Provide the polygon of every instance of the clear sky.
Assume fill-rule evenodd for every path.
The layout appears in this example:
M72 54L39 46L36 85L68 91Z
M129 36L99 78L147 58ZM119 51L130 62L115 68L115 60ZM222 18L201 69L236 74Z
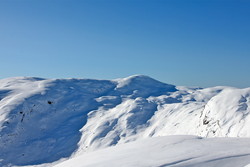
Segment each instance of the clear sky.
M19 76L32 76L50 78L82 78L111 79L123 77L135 74L144 74L164 82L179 85L209 87L207 86L225 85L239 87L250 87L250 0L129 0L0 0L0 78Z

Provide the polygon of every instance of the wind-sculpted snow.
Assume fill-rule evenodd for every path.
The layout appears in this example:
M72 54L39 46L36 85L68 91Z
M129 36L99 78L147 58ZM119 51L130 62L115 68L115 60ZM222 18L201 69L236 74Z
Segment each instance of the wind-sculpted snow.
M113 80L75 79L48 79L21 77L4 79L0 80L0 166L27 165L35 165L45 163L50 163L65 158L107 147L141 139L151 137L174 135L196 135L204 137L250 137L250 118L249 113L250 95L250 88L244 89L240 89L228 87L216 87L203 89L197 88L178 87L160 82L146 76L137 75L126 78Z
M250 139L228 138L213 138L205 139L194 136L169 136L167 137L156 137L140 140L134 142L123 144L113 147L103 149L87 153L84 153L76 157L55 165L55 167L67 167L71 166L78 167L115 167L119 166L124 167L243 167L250 162Z

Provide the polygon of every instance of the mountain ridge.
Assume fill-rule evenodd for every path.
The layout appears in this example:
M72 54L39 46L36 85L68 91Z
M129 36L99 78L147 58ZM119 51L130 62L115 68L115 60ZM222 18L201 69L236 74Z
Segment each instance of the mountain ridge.
M172 135L196 135L204 137L250 137L249 129L250 125L249 107L250 103L250 88L241 89L230 87L193 88L181 87L163 83L146 76L140 75L136 75L127 78L111 80L79 79L47 79L27 77L23 77L9 78L0 80L0 146L2 151L0 153L0 164L3 166L10 163L16 165L32 165L53 162L66 157L96 150L145 138Z

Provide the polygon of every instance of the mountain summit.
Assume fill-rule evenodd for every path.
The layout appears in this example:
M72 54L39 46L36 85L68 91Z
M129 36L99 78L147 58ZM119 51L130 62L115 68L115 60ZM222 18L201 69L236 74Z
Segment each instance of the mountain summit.
M0 80L0 166L17 165L35 165L45 163L49 163L75 155L125 143L151 137L156 137L174 135L194 135L204 137L250 137L250 107L250 88L240 89L229 87L196 88L180 87L160 82L147 76L140 75L136 75L126 78L111 80L79 79L48 79L25 77L9 78Z

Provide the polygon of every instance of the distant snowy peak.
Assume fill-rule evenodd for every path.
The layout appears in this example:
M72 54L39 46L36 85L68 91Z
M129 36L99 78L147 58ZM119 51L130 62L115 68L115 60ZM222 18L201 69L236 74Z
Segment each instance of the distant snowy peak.
M139 83L143 84L142 83L146 84L145 83L148 85L152 85L156 83L158 84L162 84L162 83L154 79L144 75L134 75L124 78L117 79L113 80L116 81L118 83L117 88L119 88L131 85L132 84Z
M135 75L125 78L113 80L116 82L117 82L116 91L127 94L134 94L137 96L158 96L162 94L162 93L173 92L177 90L174 85L171 85L160 82L154 79L144 75Z

